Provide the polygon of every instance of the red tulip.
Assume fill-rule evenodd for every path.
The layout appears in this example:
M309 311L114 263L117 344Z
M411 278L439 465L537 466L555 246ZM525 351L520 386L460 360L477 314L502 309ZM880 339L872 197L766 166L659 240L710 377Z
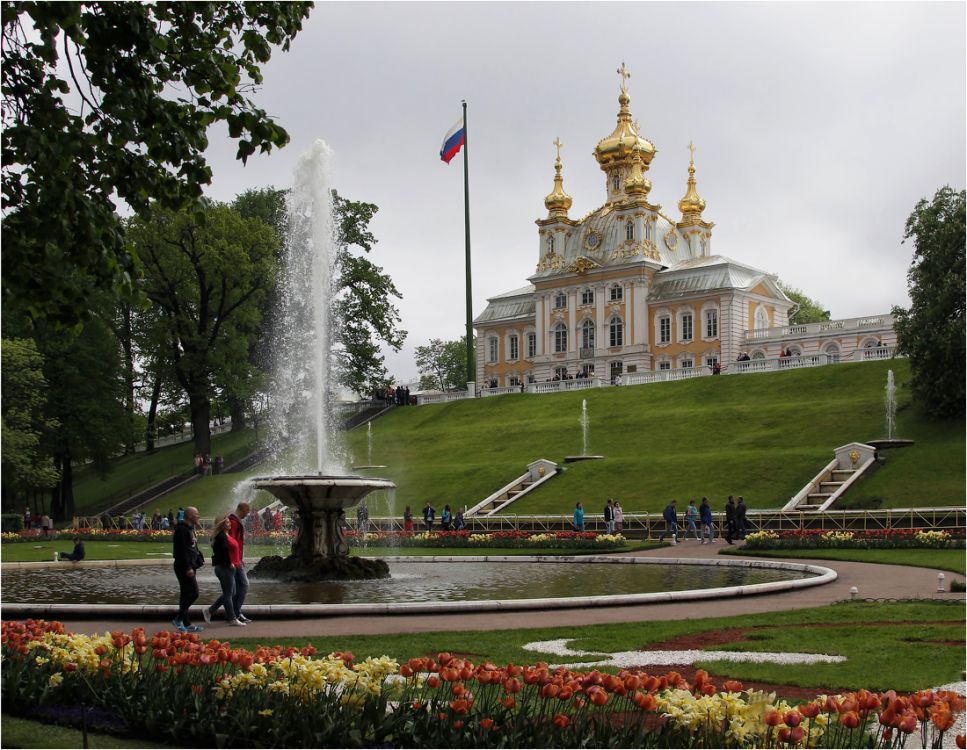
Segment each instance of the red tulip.
M563 729L569 726L570 722L570 718L566 715L562 714L556 714L553 718L553 722L556 727L560 729Z
M849 729L854 729L858 727L860 723L860 719L858 715L855 711L850 711L842 714L840 717L840 722Z

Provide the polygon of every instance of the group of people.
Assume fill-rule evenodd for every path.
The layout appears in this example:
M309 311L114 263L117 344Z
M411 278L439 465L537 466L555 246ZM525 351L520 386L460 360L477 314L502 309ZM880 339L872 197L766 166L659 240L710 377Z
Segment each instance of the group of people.
M449 504L445 504L440 516L441 530L446 531L455 531L464 530L466 526L462 510L458 509L454 515ZM427 532L431 531L436 518L436 510L428 500L423 510L424 524ZM404 530L412 530L413 526L411 507L406 505L404 512Z
M252 621L241 612L249 586L244 560L244 520L250 513L250 503L240 502L233 513L216 518L212 531L212 563L221 587L221 595L209 606L201 610L207 623L220 608L224 608L226 620L230 626L243 626ZM179 611L171 625L183 632L199 632L204 628L190 621L189 609L198 598L197 572L205 563L204 557L198 547L195 530L199 517L197 507L184 508L183 516L177 520L174 527L173 544L174 571L179 584Z
M712 509L707 497L703 497L700 505L696 508L696 500L691 500L685 510L683 542L687 540L690 531L695 539L703 544L712 544L715 532ZM724 510L725 522L724 539L731 546L734 538L745 538L747 531L746 505L743 497L739 496L737 504L734 497L729 495ZM677 506L677 501L672 499L663 512L665 527L658 541L663 541L669 535L676 541L679 533L679 520Z
M213 462L210 455L198 453L194 457L194 474L203 475L222 474L224 469L224 461L222 456L216 456Z
M621 533L623 531L624 513L619 501L609 498L604 508L603 515L607 534ZM585 511L582 502L577 502L572 517L572 524L575 530L579 532L585 532Z
M33 514L29 506L26 506L23 515L23 525L24 529L37 529L45 536L49 535L53 530L53 522L49 515L45 513L39 514Z

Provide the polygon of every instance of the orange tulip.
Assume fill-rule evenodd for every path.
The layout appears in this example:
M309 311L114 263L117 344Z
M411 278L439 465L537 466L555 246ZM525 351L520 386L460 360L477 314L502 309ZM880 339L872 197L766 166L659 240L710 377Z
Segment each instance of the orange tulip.
M597 690L589 695L589 699L593 705L601 707L607 704L609 700L609 696L604 690Z
M556 714L553 718L553 722L555 726L561 729L568 727L570 723L570 719L567 715L561 714Z
M788 710L783 717L783 723L790 728L795 728L801 723L802 717L796 710Z
M452 660L452 655L448 652L439 652L436 658L438 662L442 665L446 666Z
M777 726L782 723L782 719L778 711L772 709L767 711L764 718L764 721L767 726L773 727Z
M504 689L506 693L515 693L519 692L522 688L521 682L515 678L508 680L504 682Z
M901 718L898 727L904 733L909 734L916 731L919 722L915 713L911 711L907 711Z
M429 687L434 689L438 688L441 683L440 679L437 675L433 674L428 677L426 683Z
M804 731L802 726L798 726L791 729L788 740L790 744L797 745L803 740L804 735Z
M560 687L553 683L548 683L543 686L541 690L540 694L542 698L556 698L560 692Z
M406 664L402 664L400 668L400 675L403 677L411 677L414 673L412 669Z
M460 714L466 714L469 708L469 702L463 699L459 699L450 702L450 707L455 713Z
M641 686L642 682L640 678L636 675L632 674L625 677L624 680L624 685L627 690L632 691L636 690Z
M832 696L827 696L823 706L825 710L831 713L838 713L840 709L840 705L838 700Z
M780 727L777 732L777 738L779 742L785 744L789 739L791 734L791 730L787 727Z
M512 695L507 695L502 698L500 702L505 708L510 709L514 708L516 704L515 700Z
M822 709L821 705L817 702L814 701L798 707L798 710L802 716L812 719L819 715Z
M860 719L858 715L855 711L850 711L842 714L840 717L840 723L850 729L854 729L858 727L860 723Z
M961 750L965 750L967 747L967 737L963 734L958 734L955 738L956 745Z

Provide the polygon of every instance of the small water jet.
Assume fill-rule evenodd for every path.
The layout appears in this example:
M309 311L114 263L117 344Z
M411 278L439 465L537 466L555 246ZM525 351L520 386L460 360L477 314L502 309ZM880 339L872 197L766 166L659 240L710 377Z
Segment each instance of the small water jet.
M899 439L895 437L896 421L896 389L893 370L887 372L887 381L885 389L885 417L886 439L881 439L865 441L870 445L878 449L883 449L907 447L915 443L911 440Z
M587 403L586 399L582 399L582 409L580 418L580 422L582 434L582 454L575 456L566 456L564 461L568 463L585 460L603 459L602 455L591 455L588 453L589 443L589 419L587 409Z
M252 577L268 577L289 581L306 581L386 577L390 574L386 562L349 556L350 547L343 533L345 511L372 491L396 488L392 481L344 475L331 414L332 301L335 296L336 259L330 172L331 149L320 139L298 161L293 188L288 196L285 253L285 274L280 295L281 306L275 356L278 364L274 385L273 452L276 460L295 461L298 465L279 475L254 478L252 486L268 491L295 511L297 532L291 555L263 557L251 572ZM299 451L315 444L314 472L305 471L311 459Z

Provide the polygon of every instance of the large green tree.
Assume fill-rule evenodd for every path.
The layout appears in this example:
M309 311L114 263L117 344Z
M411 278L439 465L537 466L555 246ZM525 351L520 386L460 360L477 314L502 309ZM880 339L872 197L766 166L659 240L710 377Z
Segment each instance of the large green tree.
M204 157L209 127L224 122L231 138L238 140L238 159L287 143L287 133L247 97L262 80L261 66L269 60L274 45L287 49L312 4L303 2L2 2L2 108L3 296L16 298L30 316L71 324L88 317L88 281L100 288L134 295L140 265L114 209L120 200L145 219L154 205L176 210L198 202L212 175Z
M441 339L431 339L428 345L417 347L415 351L415 360L418 370L421 374L421 388L442 390L447 391L465 388L468 381L466 374L466 336L456 340L445 341Z
M58 423L46 416L48 385L43 372L44 360L32 339L4 339L2 343L2 429L0 447L2 451L2 484L3 506L6 510L21 510L19 503L33 490L48 490L58 482L59 475L50 456L40 449L43 436L58 427Z
M261 331L262 298L273 290L278 271L278 236L261 221L243 218L228 205L212 203L205 207L202 221L188 212L155 211L150 221L133 220L128 231L145 265L143 289L155 307L151 333L159 348L156 358L159 367L168 367L189 400L196 453L211 453L211 404L216 388L231 389L250 376L249 350Z
M898 339L897 351L910 357L912 393L931 415L938 417L962 417L965 413L964 365L965 361L965 213L965 193L946 186L937 191L932 200L921 199L905 224L904 241L913 240L914 256L908 275L908 287L912 303L909 309L893 307Z
M800 289L779 282L779 286L782 290L797 306L793 314L789 318L789 325L800 325L808 323L822 322L830 320L830 311L825 309L820 301L810 298Z

